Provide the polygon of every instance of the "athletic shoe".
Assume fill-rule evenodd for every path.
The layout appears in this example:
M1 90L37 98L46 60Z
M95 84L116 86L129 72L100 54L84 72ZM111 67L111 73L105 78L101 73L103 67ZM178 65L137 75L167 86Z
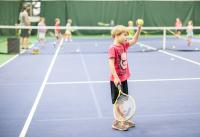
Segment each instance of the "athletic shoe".
M136 126L134 122L128 121L126 121L125 124L127 127L127 128L131 128Z
M113 129L123 131L127 131L129 129L125 126L127 125L122 124L122 122L120 122L114 121L112 127Z

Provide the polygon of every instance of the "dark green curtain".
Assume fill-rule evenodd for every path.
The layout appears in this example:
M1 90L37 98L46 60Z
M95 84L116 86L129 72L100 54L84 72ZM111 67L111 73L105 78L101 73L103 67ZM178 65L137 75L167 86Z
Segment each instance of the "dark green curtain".
M144 26L174 26L175 19L178 17L182 20L184 26L187 24L188 20L192 19L195 26L200 26L200 1L139 1L76 1L72 1L74 0L69 1L42 1L41 12L41 16L45 17L47 25L54 25L55 18L60 18L61 22L61 25L65 25L68 18L71 18L73 21L73 25L82 26L97 26L97 23L100 22L108 23L112 20L114 20L115 24L119 24L126 25L129 20L133 20L134 21L138 18L142 18L145 22ZM0 25L13 25L17 22L19 14L21 7L21 1L0 1ZM1 29L0 34L4 34L8 32Z
M200 26L200 2L196 2L195 9L194 10L193 19L194 21L196 26Z
M46 23L47 25L51 25L51 26L55 24L55 18L60 18L61 22L61 25L65 25L67 16L67 6L66 8L67 2L65 1L43 1L41 7L42 11L41 12L41 16L45 17Z
M192 2L186 1L162 1L164 2L158 1L58 1L54 2L50 1L42 1L42 15L46 17L48 25L52 25L53 20L57 17L61 17L60 18L64 26L68 17L73 19L73 25L84 26L96 26L99 21L107 23L111 20L115 20L115 24L120 24L127 25L128 20L134 20L134 21L138 18L143 18L145 22L145 26L174 26L175 19L178 17L182 20L183 24L186 25L189 19L193 20L194 25L200 25L199 12L200 14L200 1L190 1Z
M23 2L17 1L0 1L0 25L15 25L17 23L21 7L21 3ZM7 29L0 29L0 35L6 35L15 33L15 30Z
M101 22L108 23L112 20L114 20L116 24L122 24L126 25L129 19L130 20L134 20L139 17L143 17L144 16L144 12L137 13L138 10L144 7L142 4L142 2L133 2L135 3L128 1L124 2L116 1L117 2L110 1L104 2L100 1L92 2L84 2L70 1L66 3L67 7L67 15L68 17L73 19L75 25L86 26L96 26L98 22Z

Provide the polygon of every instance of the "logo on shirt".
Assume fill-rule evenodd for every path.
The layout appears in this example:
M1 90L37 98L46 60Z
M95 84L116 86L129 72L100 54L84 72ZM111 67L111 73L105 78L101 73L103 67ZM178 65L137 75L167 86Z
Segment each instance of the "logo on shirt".
M128 65L127 60L127 58L126 53L122 53L120 59L120 65L122 69L126 69L127 67L127 63Z

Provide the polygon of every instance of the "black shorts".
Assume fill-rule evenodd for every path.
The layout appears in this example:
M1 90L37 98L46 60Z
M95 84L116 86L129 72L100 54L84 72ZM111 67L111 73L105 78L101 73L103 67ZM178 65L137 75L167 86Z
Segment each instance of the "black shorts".
M21 33L20 36L23 37L29 37L29 30L27 29L21 29Z
M119 91L118 90L113 81L110 81L111 93L112 104L114 104L114 103L118 96ZM121 81L122 87L122 91L126 94L128 94L128 85L127 80L122 82Z

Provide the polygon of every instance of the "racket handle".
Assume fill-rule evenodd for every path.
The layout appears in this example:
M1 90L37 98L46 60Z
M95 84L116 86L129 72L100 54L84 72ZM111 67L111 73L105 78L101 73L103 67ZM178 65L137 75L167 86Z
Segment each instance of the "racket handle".
M118 90L121 91L122 91L122 87L121 83L118 83L117 86Z

